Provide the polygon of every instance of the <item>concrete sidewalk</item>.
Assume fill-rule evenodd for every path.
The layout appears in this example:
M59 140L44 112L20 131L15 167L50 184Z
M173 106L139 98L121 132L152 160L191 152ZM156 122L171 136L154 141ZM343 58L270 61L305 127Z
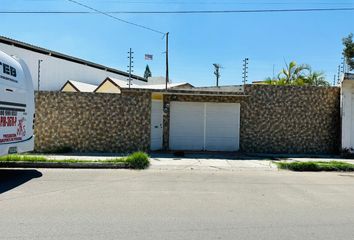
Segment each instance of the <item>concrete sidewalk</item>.
M154 153L150 154L151 169L164 170L203 170L226 171L260 170L261 171L277 171L277 167L274 163L274 161L290 161L288 162L299 161L303 162L312 161L338 161L352 163L354 164L354 160L350 159L343 159L336 157L323 157L319 158L299 157L295 155L291 157L277 157L277 155L255 156L229 154L207 153L188 153L182 157L177 157L170 153ZM67 159L101 161L122 157L126 155L108 154L77 154L59 155L42 155L49 159L56 160L65 160Z
M287 158L285 157L278 158L275 154L274 157L268 156L263 157L259 156L246 156L231 154L219 154L197 153L189 153L182 157L177 157L169 153L152 153L150 158L151 164L150 169L169 170L212 170L235 171L251 170L272 171L276 171L277 168L273 161L340 161L352 163L354 164L354 160L348 159L341 159L337 157L326 157L318 158L300 157L292 156ZM107 160L125 156L126 155L102 154L69 154L67 155L43 155L49 159L62 160L68 159L85 160L90 160L94 161L101 160Z
M250 158L246 159L233 159L229 156L223 155L215 156L217 155L199 154L189 154L185 157L176 157L171 154L151 154L150 159L150 169L171 170L225 170L229 171L240 170L277 170L276 166L272 162L271 160L254 159ZM98 161L96 160L102 161L122 157L125 155L115 155L73 154L68 154L66 155L40 155L52 160L59 160L57 161L72 159L84 161Z

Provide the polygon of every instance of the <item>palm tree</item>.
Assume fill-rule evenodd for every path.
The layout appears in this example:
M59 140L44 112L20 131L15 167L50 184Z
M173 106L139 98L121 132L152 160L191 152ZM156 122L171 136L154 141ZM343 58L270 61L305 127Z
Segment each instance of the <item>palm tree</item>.
M277 85L277 80L270 77L266 78L263 82L266 84L271 85Z
M283 82L287 85L293 85L291 84L298 85L303 85L302 83L306 77L306 71L310 72L311 69L309 65L303 64L299 65L294 61L293 61L288 64L286 64L286 67L282 69L278 76L278 80L282 80L280 81Z
M325 76L323 72L313 71L315 72L310 71L309 75L306 78L306 82L308 85L315 86L330 86L329 82L326 81Z
M288 64L286 62L286 67L282 69L282 71L278 74L277 79L271 78L265 79L264 83L272 85L285 85L306 86L304 85L311 86L330 86L329 82L326 81L325 76L323 72L316 71L312 71L311 67L306 64L297 65L297 64L294 60Z

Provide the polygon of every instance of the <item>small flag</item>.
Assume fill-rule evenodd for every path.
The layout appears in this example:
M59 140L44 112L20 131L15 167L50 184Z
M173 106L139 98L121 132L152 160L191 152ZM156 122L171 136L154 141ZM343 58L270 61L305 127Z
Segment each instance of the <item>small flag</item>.
M151 54L145 54L145 60L153 60L153 55Z

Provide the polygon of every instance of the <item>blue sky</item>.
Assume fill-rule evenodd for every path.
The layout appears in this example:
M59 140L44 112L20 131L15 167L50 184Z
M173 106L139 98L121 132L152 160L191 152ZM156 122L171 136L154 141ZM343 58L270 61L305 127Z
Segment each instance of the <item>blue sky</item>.
M170 78L175 81L186 81L198 86L215 84L212 63L218 63L223 66L220 84L242 84L242 60L246 57L250 58L249 71L249 81L260 80L273 75L273 64L276 75L284 65L284 60L310 64L316 70L324 71L331 83L341 60L342 44L340 40L354 30L354 11L346 12L264 13L255 13L187 15L147 15L121 14L115 16L165 32L170 32ZM128 62L127 52L131 46L135 54L135 73L142 75L148 63L154 76L164 75L165 71L164 53L165 42L161 35L119 22L99 14L81 15L24 15L2 14L1 18L2 26L0 31L1 35L120 69L125 71ZM297 0L253 0L213 0L207 1L193 0L78 0L103 11L125 10L129 11L180 10L272 9L301 8L354 7L354 1L346 0ZM34 10L85 11L86 9L64 0L1 0L0 10ZM154 61L144 61L144 53L154 54Z

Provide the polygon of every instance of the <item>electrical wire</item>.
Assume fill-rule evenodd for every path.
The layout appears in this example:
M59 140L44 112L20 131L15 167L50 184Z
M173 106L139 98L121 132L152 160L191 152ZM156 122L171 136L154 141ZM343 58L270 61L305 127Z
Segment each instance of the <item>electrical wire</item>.
M0 14L91 14L100 13L120 21L136 26L141 27L161 34L165 34L160 31L147 27L124 20L111 15L112 14L221 14L244 13L265 13L288 12L317 12L340 11L354 11L354 7L352 8L305 8L283 9L256 9L234 10L191 10L169 11L101 11L88 7L88 8L96 12L82 11L10 11L12 10L4 11L0 11ZM67 1L77 2L73 0L69 0ZM86 5L81 4L85 7Z
M100 0L100 3L107 3L130 4L142 4L146 5L151 4L157 5L158 4L164 4L162 5L169 4L188 5L203 4L201 5L209 4L222 5L220 4L237 5L284 5L302 4L310 5L308 4L330 5L345 5L354 4L353 2L340 2L336 1L332 2L307 1L306 2L290 1L287 2L283 1L278 2L274 1L252 2L251 2L243 1L245 2L226 1L165 1L167 0L161 1L141 1L115 0ZM59 0L24 0L22 1L43 2L50 2L61 1ZM91 0L92 2L93 2L98 0Z
M86 5L74 0L66 0L68 1L76 4L91 10L100 14L102 14L113 19L123 22L127 24L133 25L133 26L141 28L157 33L162 34L163 36L166 34L158 30L138 24L122 19L114 16L109 13L101 11L87 5Z

